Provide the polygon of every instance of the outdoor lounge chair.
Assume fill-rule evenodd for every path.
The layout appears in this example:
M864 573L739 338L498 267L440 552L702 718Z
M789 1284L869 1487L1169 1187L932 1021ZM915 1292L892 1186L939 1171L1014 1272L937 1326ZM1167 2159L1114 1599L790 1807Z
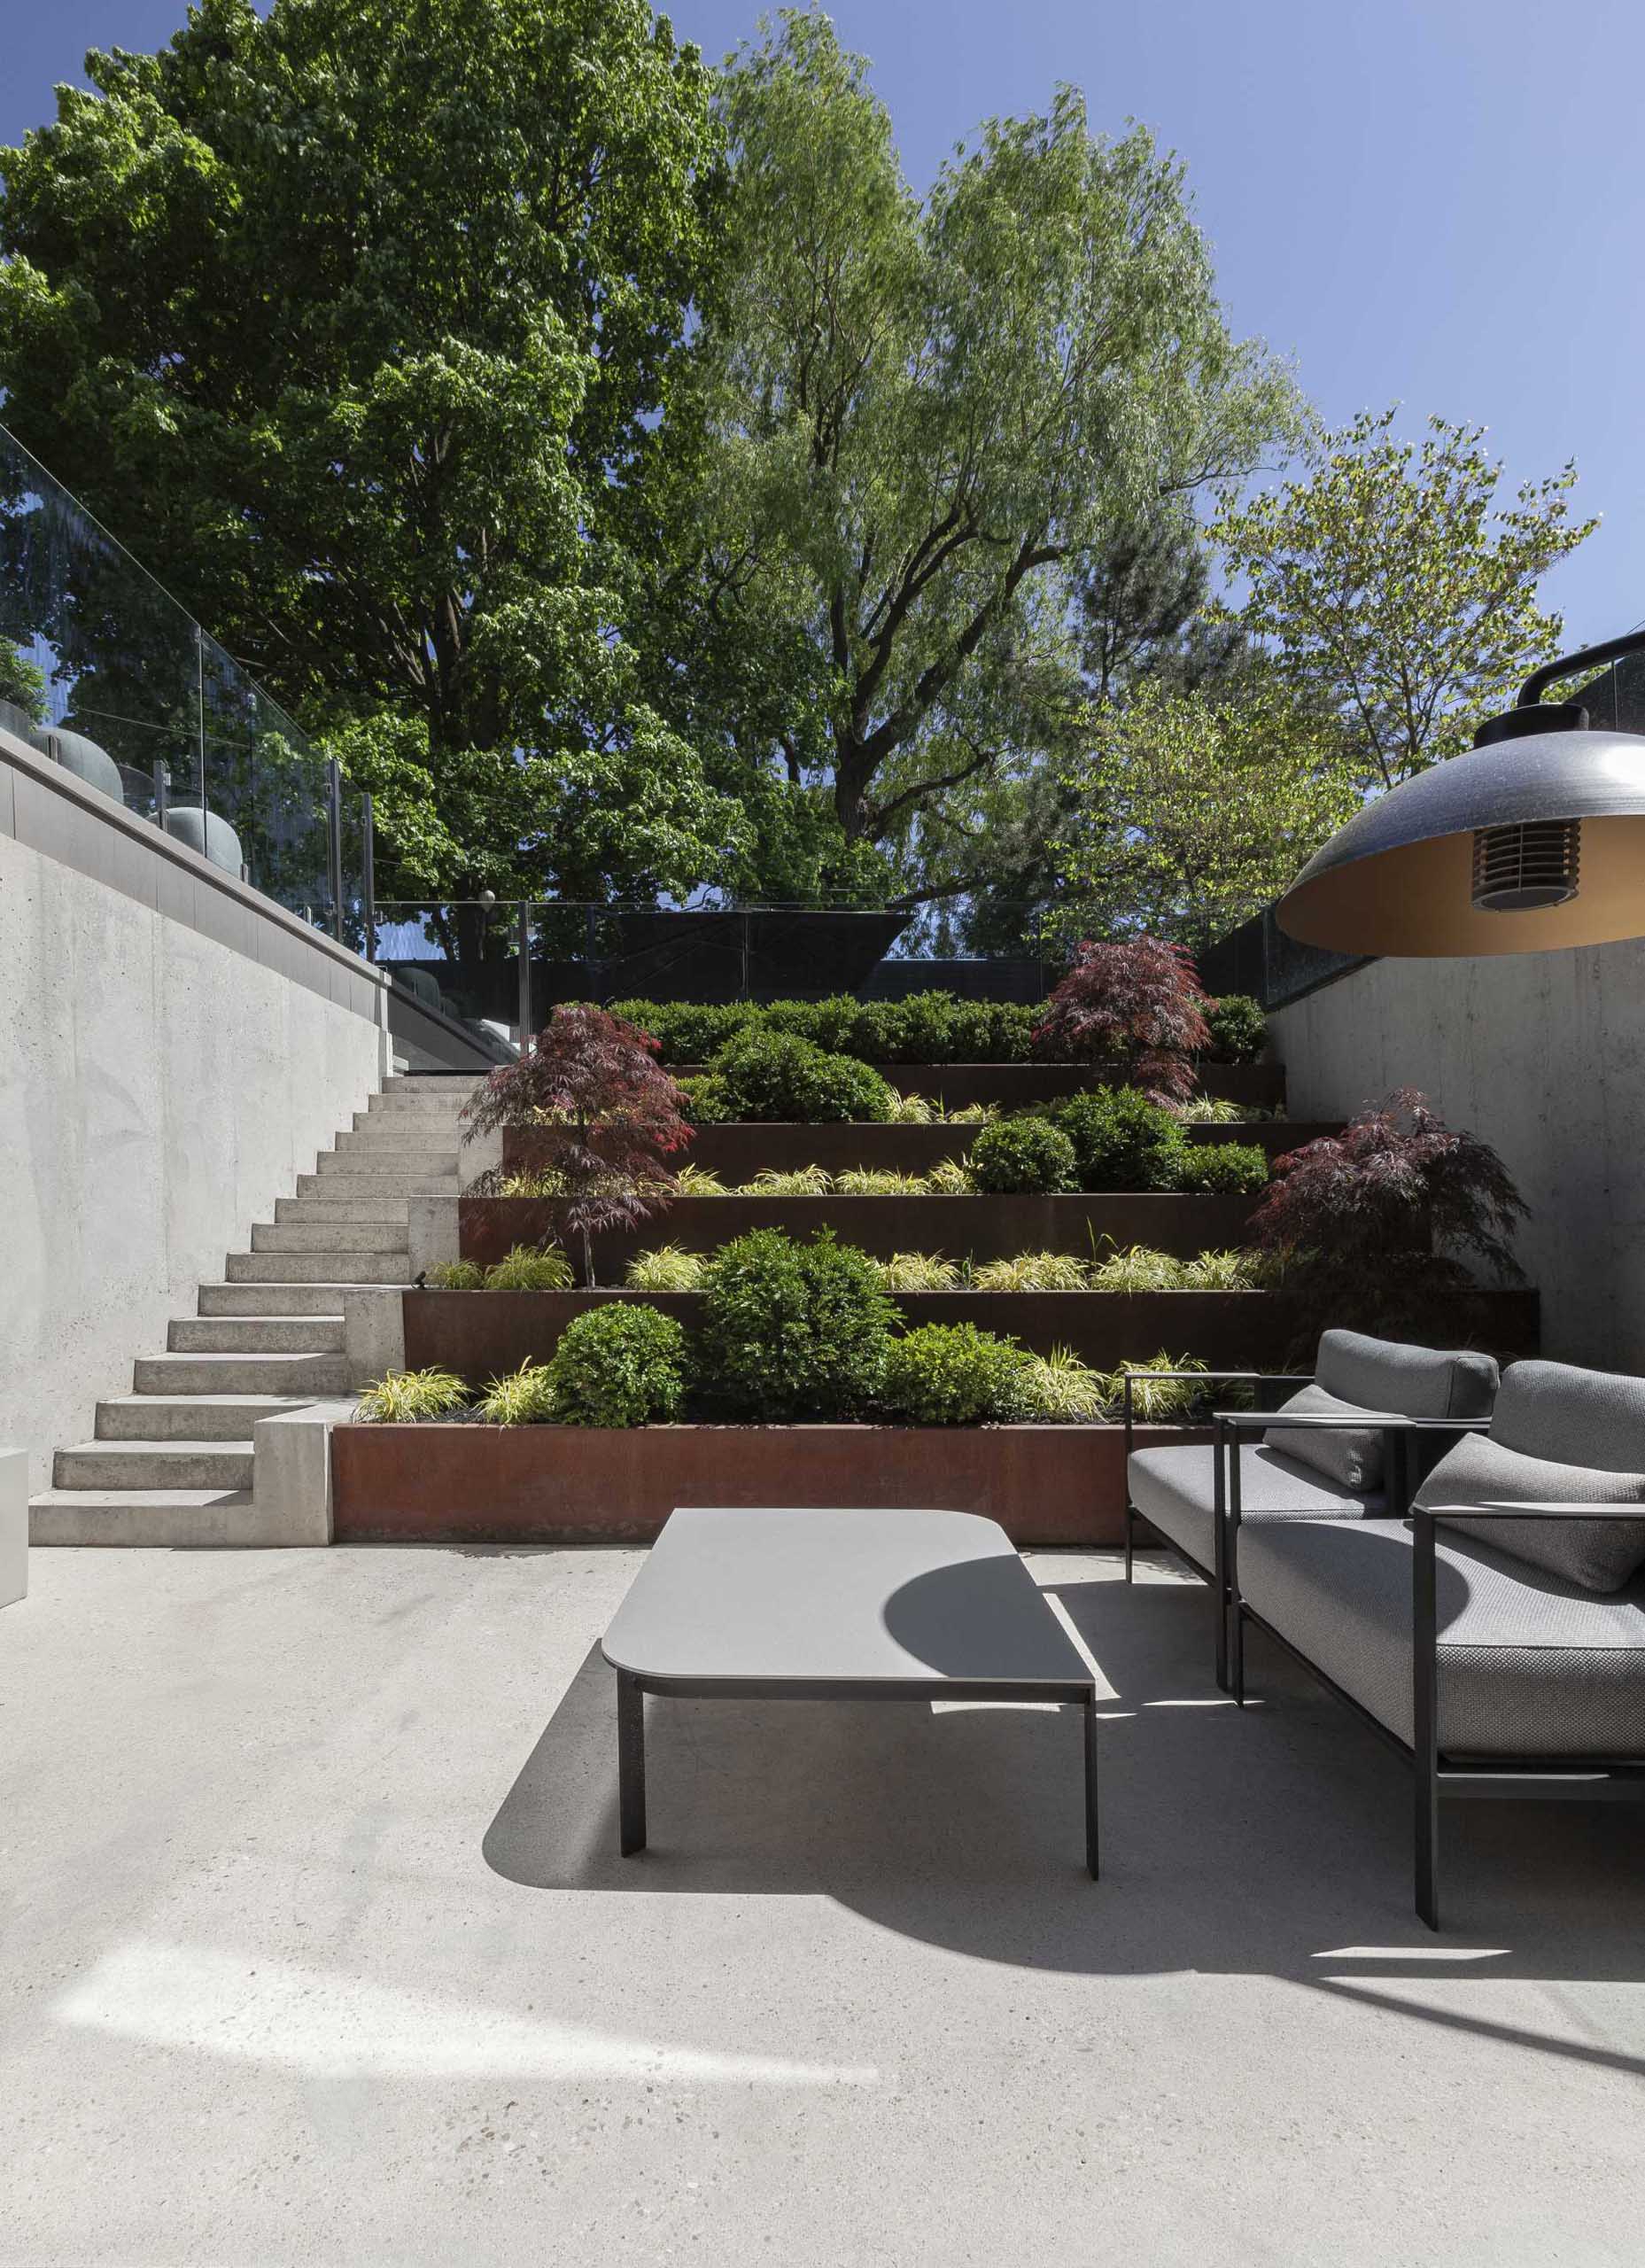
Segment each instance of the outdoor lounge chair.
M1228 1613L1230 1599L1222 1542L1231 1505L1252 1525L1302 1519L1362 1519L1405 1511L1427 1456L1489 1418L1500 1376L1494 1359L1477 1352L1437 1350L1333 1329L1322 1334L1314 1373L1305 1377L1240 1372L1166 1373L1251 1385L1260 1398L1286 1387L1300 1389L1277 1409L1222 1415L1214 1443L1133 1449L1132 1373L1123 1379L1127 1471L1125 1575L1131 1581L1136 1524L1150 1527L1215 1595L1215 1682L1228 1690Z
M1261 1626L1414 1763L1416 1909L1438 1929L1438 1829L1440 1796L1620 1798L1645 1796L1645 1380L1528 1360L1506 1371L1486 1434L1461 1441L1436 1464L1416 1496L1411 1519L1249 1521L1230 1508L1226 1573L1237 1603L1230 1631L1234 1693L1244 1700L1244 1624Z

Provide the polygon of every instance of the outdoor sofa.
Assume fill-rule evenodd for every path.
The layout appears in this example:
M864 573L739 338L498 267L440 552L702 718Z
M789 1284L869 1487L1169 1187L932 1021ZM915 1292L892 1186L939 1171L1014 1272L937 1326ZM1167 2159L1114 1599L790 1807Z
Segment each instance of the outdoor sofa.
M1279 1376L1251 1372L1147 1373L1248 1386L1262 1409L1220 1416L1214 1442L1135 1449L1133 1376L1123 1379L1127 1484L1124 1533L1126 1581L1131 1581L1137 1525L1151 1529L1214 1593L1214 1670L1219 1689L1229 1689L1230 1581L1227 1565L1227 1527L1235 1512L1249 1527L1302 1520L1362 1520L1403 1513L1427 1465L1467 1431L1487 1424L1499 1382L1498 1364L1488 1355L1467 1350L1437 1350L1332 1329L1321 1336L1313 1373ZM1290 1389L1290 1398L1275 1409L1274 1398Z
M1414 1763L1415 1891L1418 1915L1437 1930L1439 1803L1443 1797L1636 1798L1645 1793L1645 1379L1526 1360L1504 1373L1487 1430L1451 1448L1420 1486L1410 1517L1253 1518L1236 1499L1229 1503L1224 1571L1233 1602L1230 1635L1233 1694L1244 1702L1244 1626L1260 1626ZM1230 1413L1228 1427L1246 1427L1249 1413Z

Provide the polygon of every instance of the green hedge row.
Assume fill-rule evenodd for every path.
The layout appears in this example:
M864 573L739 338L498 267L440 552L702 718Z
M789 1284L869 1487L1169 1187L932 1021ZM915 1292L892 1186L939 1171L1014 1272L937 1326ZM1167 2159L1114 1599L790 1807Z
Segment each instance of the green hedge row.
M1033 1058L1032 1033L1043 1013L1038 1006L967 1000L935 990L896 1001L863 1002L845 994L815 1001L709 1004L631 999L610 1003L612 1012L654 1034L668 1063L704 1062L729 1040L751 1028L792 1034L829 1051L871 1062L919 1064L1025 1062ZM1257 1002L1244 996L1230 996L1214 1005L1208 1017L1216 1060L1255 1060L1266 1042L1266 1021Z

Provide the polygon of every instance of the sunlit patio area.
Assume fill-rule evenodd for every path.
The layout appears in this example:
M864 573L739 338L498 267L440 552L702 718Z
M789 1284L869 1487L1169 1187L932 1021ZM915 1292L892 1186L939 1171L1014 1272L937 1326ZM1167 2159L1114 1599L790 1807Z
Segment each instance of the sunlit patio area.
M1633 2261L1644 2160L1645 2008L1637 1929L1645 1821L1637 1808L1498 1802L1459 1806L1447 1832L1447 1933L1435 1938L1410 1912L1408 1770L1253 1632L1244 1712L1214 1688L1204 1588L1152 1557L1128 1593L1109 1552L1031 1553L1028 1564L1100 1678L1103 1880L1082 1870L1076 1709L649 1701L650 1847L618 1857L614 1681L598 1646L643 1553L340 1547L326 1551L37 1553L27 1599L8 1612L0 1687L8 1872L0 2089L7 2106L6 2263L602 2262L978 2263Z

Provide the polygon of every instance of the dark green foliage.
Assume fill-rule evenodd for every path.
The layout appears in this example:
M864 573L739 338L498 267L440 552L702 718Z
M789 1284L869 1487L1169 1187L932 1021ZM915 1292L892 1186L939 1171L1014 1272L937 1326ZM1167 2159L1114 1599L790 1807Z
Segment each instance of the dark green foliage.
M716 1081L708 1074L699 1073L676 1081L681 1099L679 1105L682 1115L694 1126L719 1122L733 1115L727 1110L725 1095Z
M555 1418L567 1425L616 1428L667 1422L679 1416L684 1398L685 1335L678 1321L657 1309L637 1304L612 1303L574 1317L563 1332L549 1363Z
M1053 1118L1074 1146L1079 1187L1087 1192L1169 1191L1181 1187L1183 1158L1188 1144L1176 1117L1133 1088L1104 1086L1075 1096L1054 1107Z
M1260 1145L1188 1143L1182 1151L1180 1188L1193 1193L1238 1195L1253 1193L1265 1188L1270 1176L1267 1153Z
M1040 1193L1069 1191L1078 1187L1075 1146L1067 1134L1044 1116L1023 1116L999 1121L982 1129L972 1144L967 1162L978 1189L988 1194Z
M703 1063L730 1039L749 1029L772 1030L798 1037L833 1052L850 1055L870 1063L1021 1062L1030 1058L1030 1037L1039 1010L1025 1004L965 1000L938 990L894 1001L864 1002L846 994L819 999L708 1004L630 999L612 1004L612 1012L657 1038L665 1064Z
M1021 1378L1028 1360L1017 1341L964 1324L923 1326L892 1342L885 1368L882 1406L891 1418L912 1425L973 1425L1009 1420L1019 1414L1021 1403Z
M1267 1040L1266 1017L1259 1003L1250 996L1229 995L1207 1004L1203 1014L1211 1037L1211 1052L1220 1058L1238 1062L1256 1060L1261 1054Z
M703 1272L704 1307L697 1348L702 1400L718 1414L767 1423L860 1418L879 1396L896 1312L866 1255L822 1231L803 1246L777 1231L756 1231L721 1247Z
M854 1057L831 1053L791 1033L755 1029L736 1036L713 1056L710 1068L717 1099L729 1119L769 1122L888 1122L893 1112L893 1092L878 1073Z
M662 1060L668 1066L703 1062L734 1035L757 1018L760 1011L750 1002L716 1003L666 1002L633 998L609 1004L612 1014L648 1032L659 1042Z

